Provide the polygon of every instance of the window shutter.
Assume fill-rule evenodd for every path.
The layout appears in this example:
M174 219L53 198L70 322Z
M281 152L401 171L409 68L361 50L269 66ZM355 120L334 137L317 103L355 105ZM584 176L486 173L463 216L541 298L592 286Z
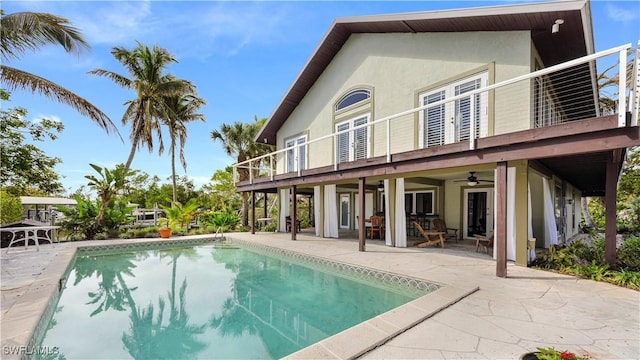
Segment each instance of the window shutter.
M305 169L306 161L306 146L299 146L298 149L298 169L303 170ZM302 137L298 138L297 143L298 145L302 145L306 143L306 137Z
M349 161L349 133L348 132L337 135L337 142L336 146L337 154L337 163L341 163ZM349 123L338 124L336 131L341 131L349 129Z
M423 146L426 147L443 145L445 141L445 104L440 105L424 110L424 141ZM431 104L445 99L445 91L441 91L429 95L424 98L424 105Z
M355 150L354 152L355 156L354 160L366 159L368 154L368 127L365 127L354 130L354 138ZM362 117L354 120L354 127L357 126L362 125L367 123L367 117Z

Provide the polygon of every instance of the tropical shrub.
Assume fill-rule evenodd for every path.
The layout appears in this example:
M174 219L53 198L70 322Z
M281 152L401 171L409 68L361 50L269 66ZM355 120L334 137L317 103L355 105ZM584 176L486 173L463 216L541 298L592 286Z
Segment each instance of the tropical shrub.
M22 215L24 211L21 201L19 197L11 194L4 190L0 190L0 224L5 224L15 222L21 220Z
M631 271L640 271L640 236L634 236L627 238L618 250L617 255L617 264L619 268L625 269Z
M199 216L200 222L209 226L213 226L214 232L220 227L224 231L234 230L237 227L241 220L240 216L238 216L235 212L231 211L211 211L209 212L205 212Z
M64 214L64 219L60 220L60 225L67 234L67 239L71 240L86 239L94 239L95 235L98 231L94 226L94 220L98 213L98 204L88 199L84 199L76 194L75 199L77 203L76 207L70 208L63 206L59 206L55 209Z

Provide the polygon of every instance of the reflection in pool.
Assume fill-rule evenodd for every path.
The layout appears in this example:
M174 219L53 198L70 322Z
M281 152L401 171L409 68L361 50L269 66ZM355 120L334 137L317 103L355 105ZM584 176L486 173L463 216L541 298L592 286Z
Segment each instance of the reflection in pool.
M169 358L173 359L212 358L280 358L425 294L426 291L399 285L385 285L361 275L350 275L343 271L331 271L319 264L306 264L299 260L234 246L206 245L202 246L127 252L122 250L96 255L77 256L40 346L59 347L59 358L74 359L120 359L124 358L147 359Z

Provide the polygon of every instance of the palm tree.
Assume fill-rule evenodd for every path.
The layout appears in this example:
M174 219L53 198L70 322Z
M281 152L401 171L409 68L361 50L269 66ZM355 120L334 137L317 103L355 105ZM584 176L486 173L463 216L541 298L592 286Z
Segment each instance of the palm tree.
M248 124L237 122L231 125L226 124L222 124L220 130L212 130L210 134L214 141L218 140L222 142L224 151L230 156L235 156L238 163L245 161L251 158L266 154L272 151L272 147L255 142L254 140L262 126L266 120L265 118L259 120L255 116L254 122ZM244 226L248 226L248 193L242 193L242 221ZM237 168L239 181L244 181L249 180L249 169L245 168Z
M164 122L167 127L171 141L169 151L171 158L172 179L173 189L173 202L177 202L177 188L175 164L175 158L176 140L178 140L180 148L180 160L183 168L186 172L187 164L184 154L184 147L187 137L187 133L185 123L199 120L204 121L204 115L197 112L199 108L205 104L205 100L192 94L182 94L165 98L166 106L168 112L164 118Z
M159 152L162 153L164 148L162 141L160 126L160 121L167 113L164 99L170 96L194 92L194 87L190 82L178 79L171 75L164 73L169 64L177 61L166 49L155 46L151 49L147 46L139 42L135 48L128 50L122 47L114 47L111 53L126 69L130 77L125 76L114 72L102 69L90 70L90 74L107 77L121 87L135 91L137 98L125 102L126 107L122 120L123 124L133 123L130 138L132 142L131 150L125 166L125 172L129 170L137 149L143 145L147 146L148 150L152 153L154 145L153 140L154 133L157 137Z
M119 190L123 189L126 182L128 174L123 167L119 166L112 170L107 169L94 164L89 164L100 176L88 175L84 176L89 180L88 186L96 191L101 203L99 211L95 218L93 227L95 232L99 230L107 207Z
M0 55L4 63L12 59L17 60L27 51L35 51L44 46L52 44L62 46L67 53L80 53L82 49L90 49L89 45L83 38L78 29L70 25L69 20L53 15L44 13L22 12L5 15L0 9ZM18 89L25 90L43 95L53 100L70 106L84 116L88 117L108 133L112 131L119 135L118 130L108 116L88 101L63 87L42 77L2 64L0 77L0 81L9 92Z

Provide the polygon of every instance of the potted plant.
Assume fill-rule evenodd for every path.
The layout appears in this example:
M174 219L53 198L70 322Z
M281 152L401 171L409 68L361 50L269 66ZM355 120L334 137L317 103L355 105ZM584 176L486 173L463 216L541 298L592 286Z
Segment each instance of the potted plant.
M537 348L537 351L524 354L519 358L522 360L588 360L590 357L581 357L571 352L567 351L558 351L552 347L550 348Z
M159 226L158 230L161 238L169 238L171 235L171 228L169 225L169 220L166 218L159 218L158 221L158 226Z

